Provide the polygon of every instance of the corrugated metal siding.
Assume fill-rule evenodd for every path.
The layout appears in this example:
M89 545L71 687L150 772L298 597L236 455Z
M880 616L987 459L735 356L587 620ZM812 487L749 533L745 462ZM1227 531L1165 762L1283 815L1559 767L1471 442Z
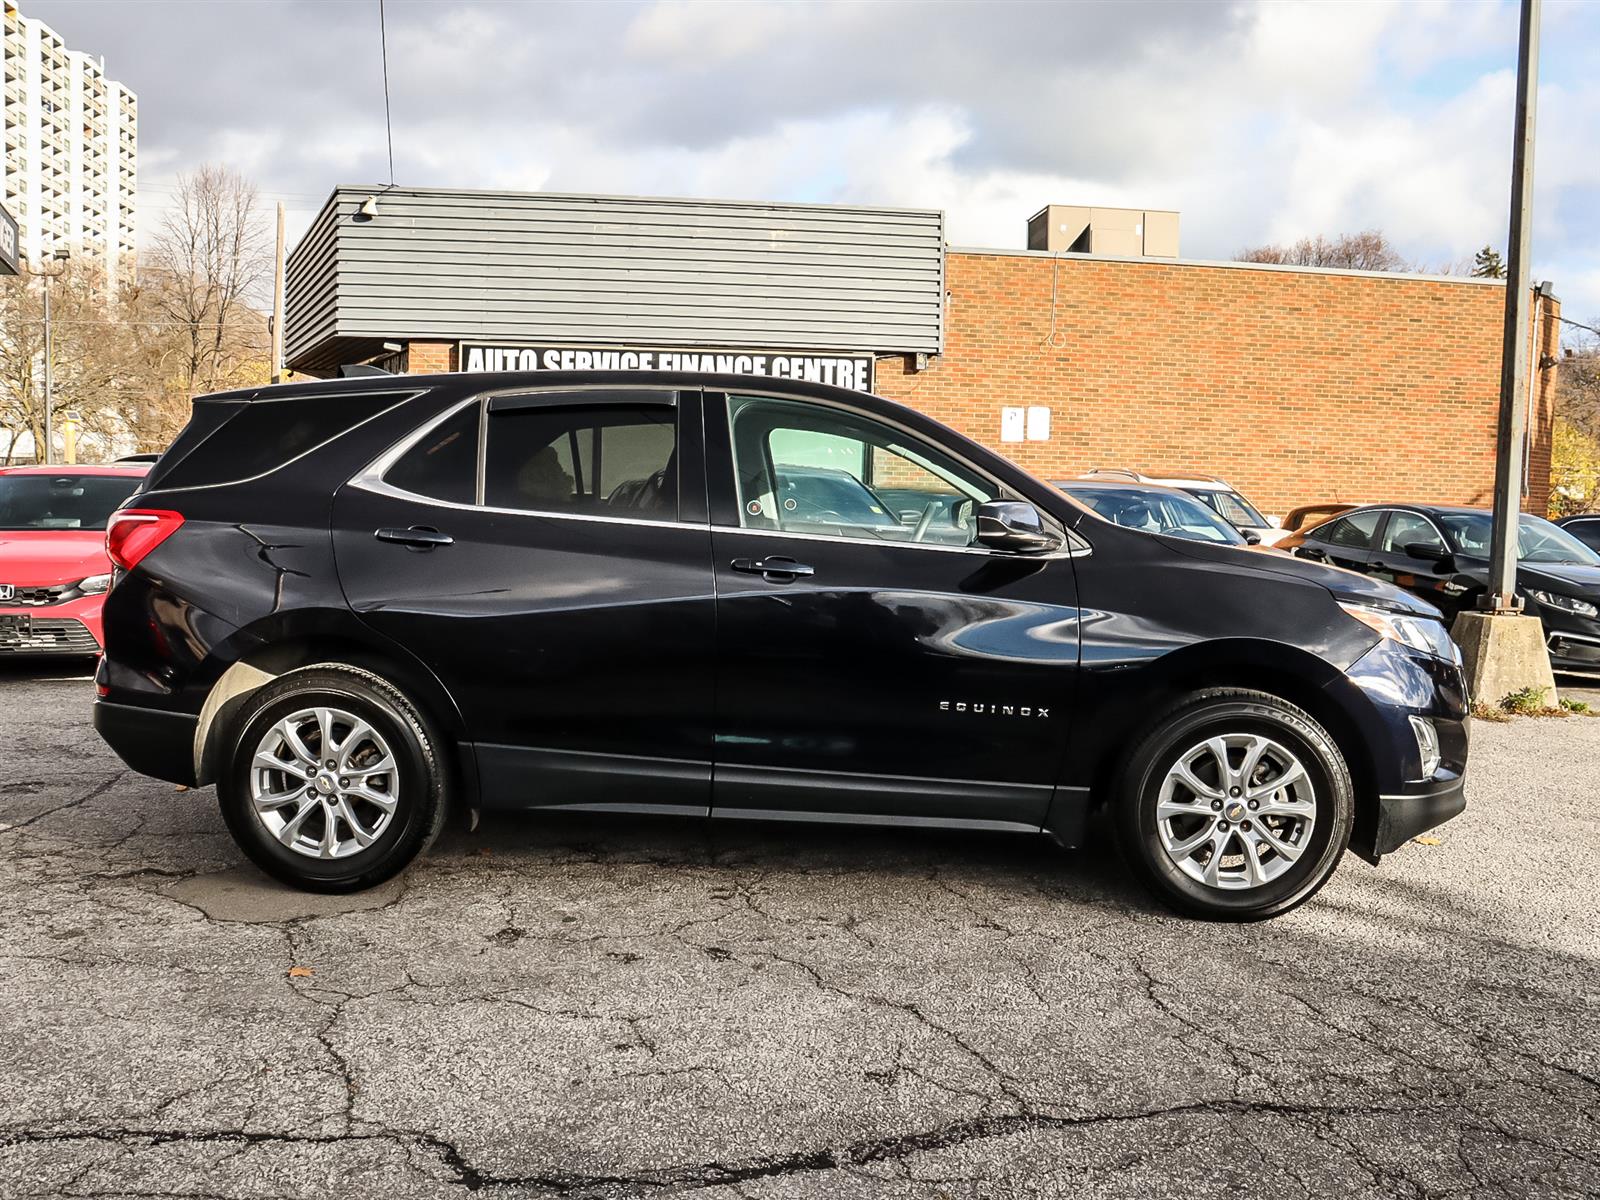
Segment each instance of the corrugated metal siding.
M288 356L296 365L325 367L343 339L485 339L938 353L942 347L943 217L939 211L436 190L396 190L381 194L377 219L352 220L362 199L377 189L339 188L289 260L287 336Z
M285 359L292 364L335 336L337 321L337 209L331 200L287 258L285 265Z

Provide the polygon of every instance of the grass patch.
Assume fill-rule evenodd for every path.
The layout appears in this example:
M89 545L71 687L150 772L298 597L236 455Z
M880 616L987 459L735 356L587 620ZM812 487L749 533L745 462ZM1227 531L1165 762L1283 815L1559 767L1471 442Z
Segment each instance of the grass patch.
M1506 695L1495 705L1479 699L1471 703L1470 712L1475 719L1496 723L1508 721L1513 716L1530 716L1564 718L1576 715L1600 717L1600 712L1587 702L1562 698L1555 707L1546 703L1547 688L1528 687Z

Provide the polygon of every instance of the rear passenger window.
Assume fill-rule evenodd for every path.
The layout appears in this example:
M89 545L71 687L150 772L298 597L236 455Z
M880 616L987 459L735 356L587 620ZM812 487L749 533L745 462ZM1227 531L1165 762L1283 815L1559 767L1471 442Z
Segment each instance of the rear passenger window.
M385 476L385 483L413 494L454 503L471 504L475 502L481 404L473 403L451 417L431 431L401 457Z
M1330 525L1312 535L1317 539L1333 545L1351 549L1371 549L1373 538L1382 515L1382 511L1368 511L1338 519Z
M485 505L509 509L671 521L678 517L678 484L676 468L676 409L667 403L651 404L645 394L636 402L585 403L535 402L520 407L516 398L498 398L490 404L485 461Z

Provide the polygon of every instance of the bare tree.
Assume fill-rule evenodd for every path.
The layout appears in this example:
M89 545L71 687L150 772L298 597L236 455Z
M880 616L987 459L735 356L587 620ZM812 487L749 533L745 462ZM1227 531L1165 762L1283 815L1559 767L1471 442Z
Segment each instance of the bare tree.
M252 381L269 353L265 321L249 302L260 297L270 279L270 253L255 186L227 167L209 164L178 178L174 207L167 213L146 264L141 270L136 302L162 324L163 353L175 368L186 392L210 391L239 382Z
M1408 269L1408 262L1379 230L1367 230L1356 233L1338 235L1330 239L1322 235L1304 238L1288 246L1267 245L1244 250L1235 255L1236 261L1316 267L1327 267L1379 271L1398 271Z
M127 328L116 318L102 269L93 262L77 260L51 280L53 400L58 415L75 410L85 433L108 435L120 429L121 394L129 379ZM8 459L15 457L24 438L30 439L34 456L42 450L45 438L43 280L23 275L0 283L0 425Z

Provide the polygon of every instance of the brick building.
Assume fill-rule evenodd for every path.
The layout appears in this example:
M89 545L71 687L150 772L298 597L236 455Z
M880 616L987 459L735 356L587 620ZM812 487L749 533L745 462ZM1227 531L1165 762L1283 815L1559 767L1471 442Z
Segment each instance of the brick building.
M1097 465L1220 474L1271 513L1311 501L1400 499L1485 504L1492 490L1504 289L1499 281L1068 252L946 248L941 214L929 211L420 190L385 191L365 213L366 188L339 188L289 260L288 363L314 373L361 360L412 372L645 362L702 351L720 367L856 381L941 419L1046 477L1067 477ZM1549 486L1559 302L1538 297L1531 409L1527 507L1542 512ZM1045 409L1044 421L1008 423L1008 416Z

